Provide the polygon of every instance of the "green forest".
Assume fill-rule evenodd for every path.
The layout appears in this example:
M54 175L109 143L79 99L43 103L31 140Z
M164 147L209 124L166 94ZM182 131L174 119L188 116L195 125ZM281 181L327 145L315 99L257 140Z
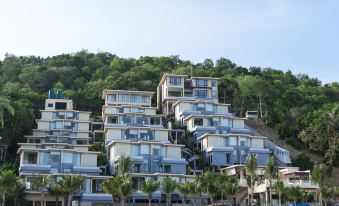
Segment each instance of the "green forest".
M339 145L338 141L339 127L339 83L335 82L323 85L318 79L302 74L295 75L290 71L283 71L271 68L252 67L248 68L240 66L225 58L220 58L215 61L207 58L201 63L193 63L188 60L184 60L177 56L156 57L144 56L137 58L123 58L107 52L91 53L84 50L70 54L65 54L44 58L36 56L18 56L7 54L0 64L0 119L2 126L0 130L1 142L9 147L6 162L18 162L19 158L16 154L18 147L17 143L24 142L24 135L31 134L35 124L35 119L39 117L39 110L44 108L44 102L50 88L63 90L65 96L74 100L76 110L92 111L94 116L100 116L103 103L101 97L103 89L122 89L155 91L164 72L197 76L219 77L219 101L231 104L231 111L238 116L244 116L247 110L257 110L265 123L276 130L282 139L287 143L298 149L306 149L313 153L323 156L322 162L330 168L339 166ZM301 161L296 160L295 164L301 163L305 164L305 157L300 157ZM15 113L5 108L8 104L13 107ZM311 167L311 161L304 168Z

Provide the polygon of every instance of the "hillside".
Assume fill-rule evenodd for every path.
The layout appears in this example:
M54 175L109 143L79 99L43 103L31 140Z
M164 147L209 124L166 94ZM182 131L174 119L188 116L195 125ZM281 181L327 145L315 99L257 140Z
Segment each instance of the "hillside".
M255 130L262 135L267 137L270 141L279 146L289 151L291 156L292 160L297 160L300 155L304 155L310 158L311 161L317 163L322 162L323 158L322 156L311 153L308 151L304 149L297 149L286 143L282 140L277 132L273 129L269 127L260 119L246 119L246 124L250 127ZM339 169L338 167L334 167L332 171L330 176L328 175L326 176L325 183L326 184L330 185L335 186L339 185Z
M275 140L289 149L292 155L296 156L301 153L306 154L302 148L306 148L313 152L324 155L321 161L330 167L339 166L339 145L338 141L339 127L339 82L324 85L316 78L312 78L304 74L295 75L290 71L285 72L271 68L252 67L248 68L237 65L228 59L222 57L215 61L207 58L204 62L195 64L187 60L180 59L179 56L155 57L144 56L137 58L121 58L108 52L91 53L80 51L72 54L63 54L44 58L36 56L17 56L7 54L4 60L0 62L0 96L8 101L15 109L14 117L3 111L4 127L0 129L1 142L9 147L6 162L18 162L18 157L16 153L18 147L17 143L24 141L24 135L30 134L35 126L34 120L39 117L39 112L50 88L63 89L66 96L74 100L75 109L93 112L93 116L100 116L103 103L101 96L104 89L122 89L156 91L157 85L163 73L186 74L196 76L207 76L220 78L218 82L219 101L231 104L230 111L236 113L237 116L243 116L247 110L255 110L262 114L262 118L268 126L274 129L272 133ZM314 155L311 159L321 160ZM305 163L299 161L294 164L300 164ZM312 168L310 164L303 167ZM152 103L155 105L155 98Z

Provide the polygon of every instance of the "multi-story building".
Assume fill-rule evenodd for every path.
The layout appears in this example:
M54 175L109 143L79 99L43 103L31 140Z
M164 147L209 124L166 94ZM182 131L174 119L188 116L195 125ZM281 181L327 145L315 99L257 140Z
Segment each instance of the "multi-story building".
M62 92L60 90L56 98L51 90L49 97L45 102L45 109L41 111L41 119L37 119L37 129L33 129L33 135L26 135L27 143L19 143L20 147L18 150L20 157L19 175L24 178L27 188L27 205L33 205L40 203L40 195L36 191L31 181L34 176L38 174L43 174L52 176L56 179L64 174L78 174L86 177L86 186L78 195L80 199L84 196L89 196L94 192L92 184L96 184L94 180L98 178L101 179L105 177L99 177L101 170L97 165L97 156L100 152L89 151L89 134L90 112L86 112L73 110L73 104L72 100L63 98ZM50 205L55 202L55 198L48 195L46 198ZM108 195L102 194L104 199L110 199ZM63 200L59 200L61 201L63 205Z
M172 144L169 140L169 129L164 128L163 123L163 114L156 114L157 108L151 106L151 100L154 94L153 92L137 91L109 90L104 90L102 98L105 99L105 105L103 106L102 113L104 123L105 139L108 154L107 154L110 174L115 175L119 166L120 156L130 156L132 161L132 167L130 173L135 183L133 187L136 191L133 196L133 202L143 201L146 197L139 190L141 182L149 178L154 178L160 180L165 176L169 176L176 179L180 182L187 179L191 179L194 177L186 174L186 169L187 161L182 158L182 151L183 145ZM160 189L154 194L153 198L160 200L162 193Z
M164 74L157 88L157 107L166 115L173 112L173 104L179 100L211 100L217 103L218 101L218 97L217 82L218 78L208 77L194 77L188 78L188 75Z

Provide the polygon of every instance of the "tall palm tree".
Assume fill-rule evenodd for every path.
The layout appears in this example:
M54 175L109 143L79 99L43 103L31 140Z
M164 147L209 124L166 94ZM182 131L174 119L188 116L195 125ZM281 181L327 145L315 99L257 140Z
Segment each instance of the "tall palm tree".
M103 190L107 193L111 194L112 198L112 205L114 205L114 198L118 197L120 200L121 205L124 206L126 201L126 198L131 194L132 188L132 182L130 177L128 177L124 178L120 176L116 176L111 179L103 183Z
M171 196L174 190L176 189L177 185L176 181L173 180L168 176L164 178L162 182L162 186L165 193L166 194L166 198L167 206L171 203Z
M269 182L269 195L268 202L269 200L269 205L272 205L272 180L276 178L277 176L277 168L274 161L273 156L270 156L267 162L266 161L265 171L265 175Z
M326 186L322 188L322 193L325 204L325 206L327 206L327 202L330 200L335 198L336 196L336 189L333 187L326 187Z
M70 206L71 206L71 201L73 197L74 193L78 192L80 189L80 187L84 185L85 178L83 176L73 175L63 175L61 180L59 182L61 189L62 193L68 198L67 205Z
M325 177L324 170L323 166L320 164L315 164L312 171L311 176L311 181L312 181L318 185L319 189L318 188L319 200L319 204L322 205L322 192L321 188L322 188Z
M46 205L45 198L45 191L50 181L50 176L48 175L37 175L32 177L32 183L33 187L37 189L41 194L41 206L45 206Z
M142 188L140 188L142 192L146 194L148 199L149 205L150 206L151 206L152 194L158 189L160 184L159 182L152 179L150 179L150 180L142 182L141 187Z
M201 185L197 179L193 182L189 182L189 193L188 193L190 197L193 204L193 206L196 206L197 204L196 202L198 197L201 197L202 193L202 189ZM185 181L184 185L186 183Z
M184 183L178 186L178 189L180 193L182 196L182 201L184 205L185 206L186 204L186 200L188 193L189 195L191 191L189 190L192 189L190 183L191 182L185 181Z
M275 184L275 190L277 191L279 198L279 206L281 206L281 203L282 195L285 190L284 182L282 180L278 179Z
M132 166L132 161L130 156L125 156L123 155L120 157L118 169L119 171L119 175L122 175L124 178L126 174L129 173Z
M13 198L14 202L14 206L17 206L18 204L18 202L20 202L24 201L25 192L26 188L26 186L23 180L19 178L16 178L16 180L12 186L11 184L11 187L9 191L10 194Z
M246 175L248 175L248 182L250 183L249 188L251 192L251 196L250 205L253 205L253 193L254 187L257 177L256 171L257 167L257 161L256 154L249 154L247 157L246 164L245 162L246 171Z
M301 198L301 191L299 187L295 187L294 186L290 187L286 187L285 190L287 191L285 191L289 200L292 200L294 205L296 205L297 201Z
M208 195L211 201L212 206L214 203L215 196L217 195L219 187L218 186L218 180L217 176L210 171L207 172L206 172L201 176L200 180L203 187L204 192Z
M239 187L234 176L231 176L225 184L225 188L224 189L226 194L233 198L234 200L234 204L236 204L234 196L236 195L239 189Z
M59 204L59 197L63 195L61 188L61 185L57 182L52 183L48 188L48 191L51 195L56 197L55 202L56 202L56 206L60 205Z
M8 99L4 97L0 97L0 126L3 127L4 125L4 116L7 111L10 115L12 115L13 117L14 113L14 109L11 105L9 100Z
M9 170L5 170L1 172L0 177L0 190L2 194L2 206L6 206L6 195L10 193L10 191L14 184L16 180L16 177L13 171Z

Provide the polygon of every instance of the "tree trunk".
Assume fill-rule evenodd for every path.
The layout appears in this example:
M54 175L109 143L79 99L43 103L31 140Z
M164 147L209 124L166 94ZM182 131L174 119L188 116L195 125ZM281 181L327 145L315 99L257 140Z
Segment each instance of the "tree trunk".
M114 206L114 198L112 194L112 206Z
M68 196L68 202L67 206L71 206L71 202L72 196L70 193Z
M149 204L147 205L151 206L151 198L148 198Z
M2 197L3 201L2 199L3 203L3 204L1 205L6 206L6 190L4 190L3 193Z
M59 203L58 199L59 201L59 196L57 194L56 199L56 206L59 206L58 201Z
M281 206L281 194L279 192L279 206Z
M248 195L247 200L249 206L250 204L250 188L248 188L248 192L247 197Z
M41 192L42 200L42 204L40 205L45 206L46 203L45 202L44 192L42 188L42 194Z
M167 206L170 206L171 204L171 194L167 195Z
M272 180L269 180L269 205L272 206L272 191L271 193L272 185Z
M322 196L320 186L319 187L319 200L320 206L324 205L323 204L322 200Z
M121 201L121 206L125 206L125 198L122 198Z
M182 200L184 206L186 206L186 200L185 202L186 198L185 195Z
M253 191L254 189L252 185L251 187L251 204L250 205L252 206L253 204Z

